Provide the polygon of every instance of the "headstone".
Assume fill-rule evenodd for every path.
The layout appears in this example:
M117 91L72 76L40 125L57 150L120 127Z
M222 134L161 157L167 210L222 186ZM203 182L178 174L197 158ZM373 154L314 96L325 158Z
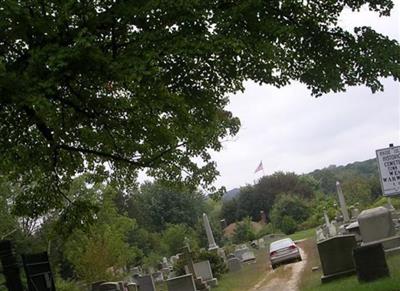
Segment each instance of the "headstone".
M17 261L14 248L11 241L7 240L0 240L0 260L3 268L3 272L2 272L4 276L6 281L4 285L9 290L18 291L22 291L24 290L20 276L20 270Z
M339 201L340 206L343 217L343 219L345 223L350 221L348 212L347 207L345 200L339 180L338 182L337 180L336 184Z
M253 260L253 258L255 259L254 253L250 251L248 247L245 245L241 245L236 249L234 253L236 257L240 259L242 262L249 261Z
M386 261L385 253L381 244L380 243L356 248L353 250L353 254L358 280L361 282L368 282L376 280L381 278L390 276L388 267Z
M229 258L227 262L229 271L231 272L235 272L241 270L242 266L241 265L241 260L235 257L233 258Z
M128 283L127 286L127 291L138 291L138 287L136 283Z
M347 234L354 234L357 242L363 241L362 240L359 227L358 221L355 221L345 226L345 230L349 233Z
M326 226L329 226L330 224L329 218L327 214L326 210L324 210L323 213L325 221Z
M196 276L200 276L204 280L208 283L207 284L213 287L217 286L218 282L216 278L213 277L213 275L210 263L207 259L206 261L204 261L198 262L194 264L194 268Z
M317 243L317 246L322 268L323 274L321 278L322 283L327 282L333 279L348 275L355 274L355 269L352 256L353 249L356 247L356 240L354 235L343 235L330 238Z
M227 259L236 258L235 254L231 253L227 255Z
M226 257L225 252L223 248L218 248L217 251L218 256L220 257L225 261L226 261Z
M31 291L41 290L42 291L55 291L55 286L52 274L48 257L47 252L43 252L41 253L25 255L22 255L23 264L27 279L28 290Z
M214 250L219 248L215 242L211 227L207 216L204 212L203 215L203 220L206 233L208 241L209 247L208 245L208 250Z
M369 209L362 211L358 217L358 222L362 239L366 243L390 237L395 235L394 225L392 220L390 211L384 207L378 207L376 208Z
M188 245L183 248L182 247L183 253L183 259L186 264L187 264L189 272L194 276L194 282L197 290L201 291L206 290L210 289L209 288L206 282L202 280L202 278L201 277L197 277L194 269L194 265L191 251L189 245Z
M351 212L352 219L357 219L357 218L360 213L359 209L357 208L353 208L352 207Z
M243 263L248 262L255 262L256 258L253 252L252 251L248 251L244 253L241 256L241 260Z
M321 228L317 228L316 231L316 235L317 241L321 241L326 239L325 235L324 234L322 229Z
M136 278L137 283L140 291L156 291L154 281L151 275L143 275L145 276L140 276Z
M175 255L170 257L170 262L174 265L178 262L179 258L179 254Z
M331 237L336 236L337 234L337 230L335 226L331 223L330 222L328 229L330 238Z
M167 283L168 291L196 291L196 288L194 280L192 274L188 274L181 276L172 278L167 280Z
M99 289L99 291L122 291L118 282L107 282L100 284Z

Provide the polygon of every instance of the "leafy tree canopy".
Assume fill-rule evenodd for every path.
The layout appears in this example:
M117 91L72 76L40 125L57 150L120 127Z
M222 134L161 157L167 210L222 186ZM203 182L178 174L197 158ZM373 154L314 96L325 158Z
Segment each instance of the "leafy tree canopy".
M225 0L145 1L56 1L52 0L34 1L2 0L0 6L0 170L25 187L24 192L37 202L36 207L43 212L57 204L61 195L74 175L85 172L95 173L100 180L107 177L107 162L115 179L129 183L134 180L139 169L146 169L149 175L164 179L205 185L211 183L217 173L208 150L221 150L221 139L237 133L240 121L224 108L228 101L227 94L243 90L243 81L249 79L261 83L283 86L296 79L307 85L314 95L345 90L346 86L365 84L374 91L382 89L380 78L390 76L399 79L399 44L367 27L357 27L353 33L338 27L338 18L345 6L357 11L363 4L383 16L389 15L393 5L392 0L284 1L229 1Z
M139 191L131 196L127 203L127 212L130 217L135 218L140 225L152 231L161 231L165 229L168 224L178 224L183 222L188 226L193 227L205 209L205 198L202 193L195 191L190 191L182 187L169 187L159 182L146 182L141 186Z

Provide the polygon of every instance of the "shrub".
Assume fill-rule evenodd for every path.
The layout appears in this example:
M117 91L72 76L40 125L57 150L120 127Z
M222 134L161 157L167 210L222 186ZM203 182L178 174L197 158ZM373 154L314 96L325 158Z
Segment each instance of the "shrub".
M254 240L256 236L251 223L251 219L248 217L241 222L237 223L235 231L233 235L233 242L239 244L237 243L241 243L249 241Z
M286 234L290 234L294 233L297 229L297 227L296 223L293 218L292 218L288 216L284 216L282 219L280 226L281 231Z

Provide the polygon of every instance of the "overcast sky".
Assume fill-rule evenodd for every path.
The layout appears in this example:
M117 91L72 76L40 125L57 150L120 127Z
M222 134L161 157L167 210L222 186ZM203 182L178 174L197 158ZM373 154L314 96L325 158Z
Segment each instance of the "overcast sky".
M333 164L342 165L375 157L375 149L387 147L390 142L400 146L400 85L390 79L384 81L385 91L372 94L369 88L361 87L351 87L345 93L335 94L328 94L318 98L313 98L303 84L298 83L279 89L269 86L259 86L251 82L246 83L246 92L231 96L228 108L236 116L240 118L242 125L238 134L233 140L224 143L224 148L218 153L213 153L213 158L217 162L220 175L214 185L219 186L226 186L227 190L250 183L261 176L261 172L256 176L254 171L262 159L266 176L276 171L291 171L301 174ZM364 9L356 13L347 10L342 16L341 25L350 31L355 26L370 25L377 31L400 41L400 0L395 0L396 5L391 17L380 18L375 14Z

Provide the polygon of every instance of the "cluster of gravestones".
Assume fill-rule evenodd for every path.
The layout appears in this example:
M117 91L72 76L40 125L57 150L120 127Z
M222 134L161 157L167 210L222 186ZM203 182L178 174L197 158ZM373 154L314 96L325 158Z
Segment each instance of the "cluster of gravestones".
M34 254L26 254L21 256L22 263L20 263L18 255L16 254L11 241L5 240L0 241L0 259L2 267L2 272L6 280L4 284L9 291L21 291L25 290L20 277L21 273L20 270L22 266L26 276L27 285L28 291L55 291L55 286L47 253L45 252Z
M325 282L348 275L357 274L358 278L360 282L366 282L378 279L384 277L390 276L385 257L389 254L400 251L400 233L399 214L390 204L386 207L379 207L365 210L360 213L353 207L350 219L342 191L339 183L337 183L340 206L342 213L342 220L337 220L331 223L325 212L325 225L317 230L317 246L322 268L323 274L320 281Z

